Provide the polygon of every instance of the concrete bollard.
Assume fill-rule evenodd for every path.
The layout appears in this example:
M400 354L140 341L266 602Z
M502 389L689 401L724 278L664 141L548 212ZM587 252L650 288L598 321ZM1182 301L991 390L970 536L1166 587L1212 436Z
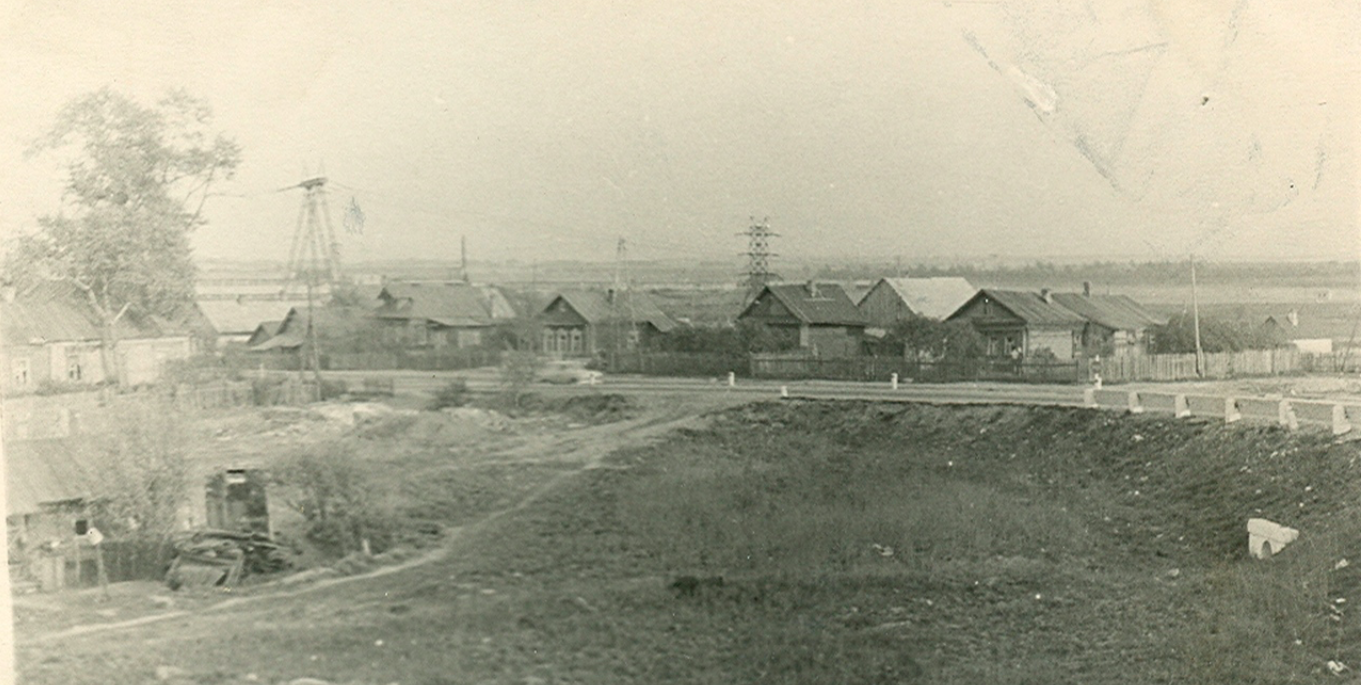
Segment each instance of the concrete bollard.
M789 399L788 387L783 384L780 388L780 397L783 399Z
M1242 415L1239 410L1237 401L1233 398L1225 398L1225 404L1224 419L1226 424L1236 422L1242 419Z
M1186 418L1191 416L1191 411L1185 395L1179 394L1174 396L1174 414L1175 418Z
M727 383L728 387L735 387L736 381L736 377L734 372L729 372L727 378Z
M1097 408L1098 406L1096 398L1095 388L1085 388L1083 393L1084 401L1084 407L1089 408Z
M1102 386L1102 378L1100 374L1094 374L1094 387L1100 389Z
M899 377L897 373L892 373L890 380L891 390L898 390L899 381Z
M1283 418L1285 419L1284 425L1291 431L1295 431L1299 430L1299 425L1298 418L1294 409L1289 401L1283 401L1282 403L1285 414Z
M1127 394L1127 410L1133 414L1139 414L1144 412L1144 408L1141 404L1138 392L1132 391Z
M1335 404L1332 409L1332 433L1335 435L1342 435L1351 431L1352 427L1347 418L1346 412L1343 406Z
M1299 536L1299 531L1285 527L1265 519L1254 518L1247 521L1247 529L1249 536L1249 552L1252 557L1259 559L1266 559L1281 551L1285 546L1296 540Z

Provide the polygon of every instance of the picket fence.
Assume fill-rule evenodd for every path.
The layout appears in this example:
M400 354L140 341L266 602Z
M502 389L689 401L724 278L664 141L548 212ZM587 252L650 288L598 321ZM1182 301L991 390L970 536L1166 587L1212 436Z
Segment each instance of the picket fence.
M1302 371L1301 356L1293 347L1267 350L1249 350L1237 352L1203 354L1203 372L1197 374L1197 360L1195 354L1136 355L1100 358L1100 372L1103 382L1154 381L1169 381L1281 375Z

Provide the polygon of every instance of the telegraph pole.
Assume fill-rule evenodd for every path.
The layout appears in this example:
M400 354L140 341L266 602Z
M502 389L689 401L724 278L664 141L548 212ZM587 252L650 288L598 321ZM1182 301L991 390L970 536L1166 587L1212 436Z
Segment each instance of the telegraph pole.
M1204 363L1199 324L1199 311L1197 291L1196 264L1195 255L1190 257L1192 293L1192 304L1194 328L1194 338L1196 365L1196 372L1199 377L1205 375Z

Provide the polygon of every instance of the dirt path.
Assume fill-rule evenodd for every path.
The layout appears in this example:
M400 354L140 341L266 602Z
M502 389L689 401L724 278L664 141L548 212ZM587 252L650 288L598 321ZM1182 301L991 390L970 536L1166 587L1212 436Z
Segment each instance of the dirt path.
M300 583L287 589L288 578L251 588L248 594L192 608L173 610L116 622L80 625L39 635L16 634L16 644L20 649L81 639L127 641L130 633L142 628L154 633L155 624L174 622L173 635L162 635L159 639L195 639L226 634L246 618L241 614L270 614L280 612L287 604L306 597L308 602L325 602L332 599L352 600L376 580L432 564L456 552L462 540L498 520L523 509L583 471L602 467L604 459L618 449L644 445L675 429L700 423L703 413L714 406L709 403L679 403L628 420L578 429L565 434L541 435L497 453L492 463L514 463L541 459L548 454L557 454L551 461L578 464L577 468L559 473L510 506L491 513L470 524L448 529L441 547L402 563L355 575Z

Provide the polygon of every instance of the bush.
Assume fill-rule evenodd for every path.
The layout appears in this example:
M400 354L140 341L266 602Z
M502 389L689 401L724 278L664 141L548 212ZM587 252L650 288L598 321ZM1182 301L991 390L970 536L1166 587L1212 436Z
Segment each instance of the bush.
M434 398L428 406L428 410L437 411L449 407L460 407L465 406L470 402L469 392L466 381L462 379L456 379L435 392Z
M393 515L381 507L381 493L375 491L361 461L349 444L336 441L307 446L297 453L279 470L278 480L293 491L283 499L288 506L301 514L306 522L306 537L327 552L339 556L364 549L366 542L373 553L381 552L391 546L397 527Z

